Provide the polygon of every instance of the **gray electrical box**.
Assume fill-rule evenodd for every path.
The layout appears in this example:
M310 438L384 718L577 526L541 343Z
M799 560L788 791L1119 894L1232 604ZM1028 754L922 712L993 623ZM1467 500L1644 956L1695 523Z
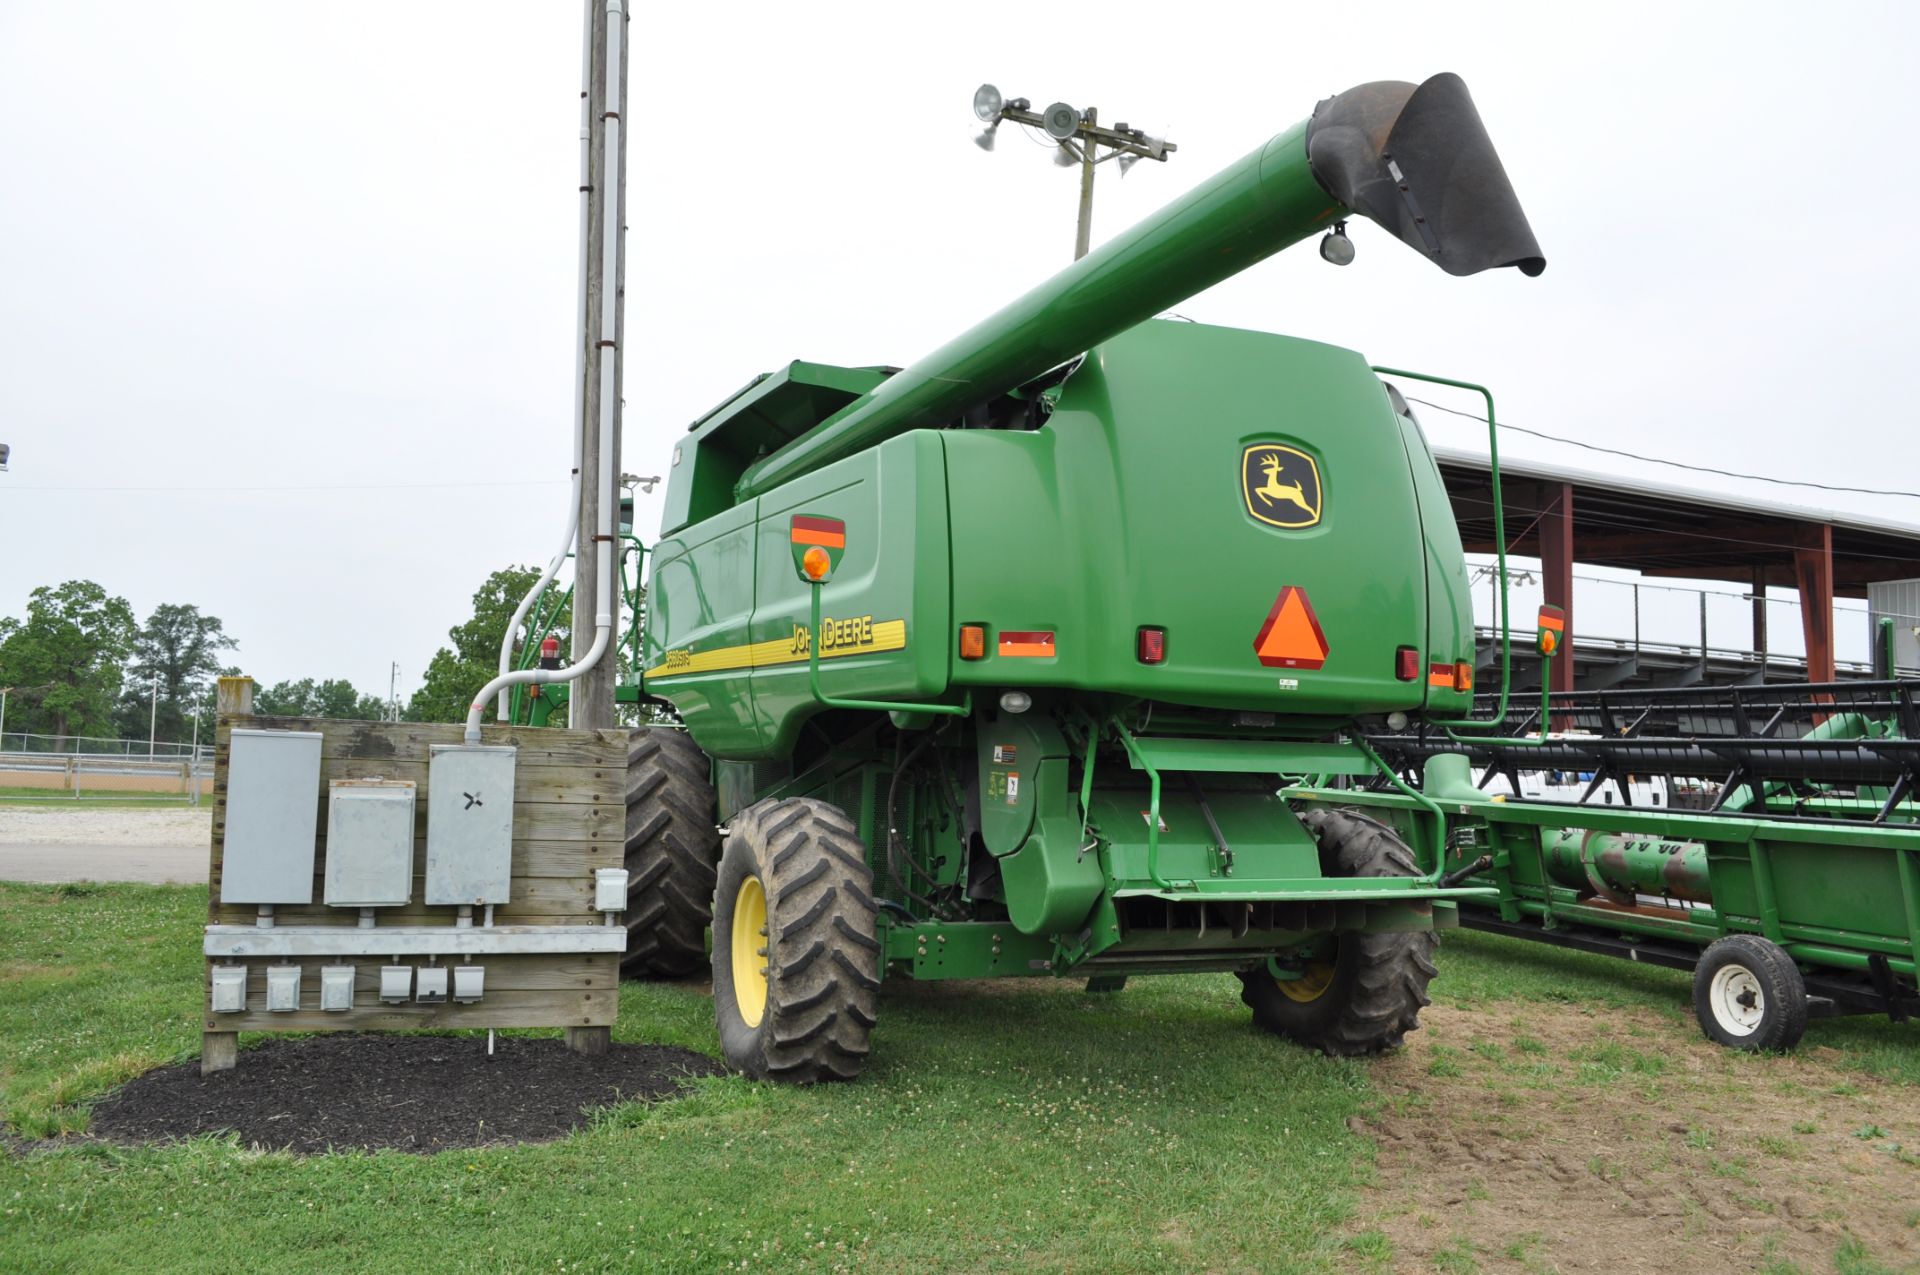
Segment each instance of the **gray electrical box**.
M297 1012L300 1007L302 966L297 965L267 967L267 990L266 1007L271 1012Z
M428 835L425 900L429 904L479 905L507 903L510 890L514 779L516 749L502 746L442 746L432 746L428 786Z
M320 786L322 735L316 732L234 729L231 733L220 901L232 904L306 904L312 902L315 846Z
M410 781L375 779L345 779L331 782L325 875L325 901L328 906L347 907L397 906L407 904L411 895L415 818L415 785Z
M245 966L219 966L212 969L210 997L212 1011L216 1013L243 1013L246 1007L247 973Z
M353 1008L356 971L352 964L321 967L321 1010L332 1012L346 1012Z

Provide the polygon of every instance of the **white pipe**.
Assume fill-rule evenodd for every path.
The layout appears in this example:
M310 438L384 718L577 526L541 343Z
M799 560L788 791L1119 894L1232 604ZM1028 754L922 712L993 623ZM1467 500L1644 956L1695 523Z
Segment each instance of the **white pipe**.
M620 115L620 74L624 16L622 0L606 0L607 32L604 144L601 188L602 280L600 383L600 427L603 440L612 436L617 408L615 339L619 308L618 257L621 234L619 201ZM614 543L617 487L615 465L602 464L596 536L599 581L593 643L586 654L568 668L553 670L535 668L502 673L483 688L470 707L463 738L470 745L480 741L480 719L489 700L512 685L569 682L593 669L611 646L617 596L615 588L617 554Z
M587 259L591 205L589 95L590 91L592 7L596 0L584 0L579 140L579 192L576 317L577 322L576 363L574 382L572 483L562 543L541 576L525 594L503 635L497 671L503 675L510 670L515 634L539 595L552 581L574 545L582 494L581 476L584 442L585 331L587 324ZM497 719L506 722L510 712L510 693L503 689L498 696Z

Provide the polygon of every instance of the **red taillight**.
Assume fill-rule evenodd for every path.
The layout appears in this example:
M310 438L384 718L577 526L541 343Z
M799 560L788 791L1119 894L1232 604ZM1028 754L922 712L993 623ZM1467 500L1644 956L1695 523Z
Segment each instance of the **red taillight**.
M1137 632L1137 656L1140 663L1147 664L1159 664L1164 662L1166 657L1166 633L1164 629L1153 627L1141 627Z
M560 667L559 642L556 637L549 636L542 640L539 647L539 666L543 669L552 670Z
M1396 677L1403 681L1417 681L1420 674L1420 656L1417 648L1410 646L1399 646L1396 651Z

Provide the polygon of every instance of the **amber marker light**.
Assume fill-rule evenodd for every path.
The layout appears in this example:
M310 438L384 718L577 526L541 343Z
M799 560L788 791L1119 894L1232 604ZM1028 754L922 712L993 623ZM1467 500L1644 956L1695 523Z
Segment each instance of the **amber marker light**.
M803 570L810 580L822 581L830 571L831 561L828 552L822 547L812 546L805 551L802 561Z
M959 654L961 659L971 661L984 659L986 652L985 626L969 624L959 627Z

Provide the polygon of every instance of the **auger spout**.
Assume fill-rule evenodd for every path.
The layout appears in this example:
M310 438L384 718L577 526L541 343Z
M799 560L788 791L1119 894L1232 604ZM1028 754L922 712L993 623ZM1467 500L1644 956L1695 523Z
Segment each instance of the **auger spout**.
M1462 80L1443 73L1419 85L1390 81L1367 83L1320 103L1314 114L909 367L797 439L746 468L734 491L743 500L907 430L952 425L970 408L1026 383L1118 334L1349 216L1366 216L1455 276L1511 265L1532 276L1544 270L1544 258Z

